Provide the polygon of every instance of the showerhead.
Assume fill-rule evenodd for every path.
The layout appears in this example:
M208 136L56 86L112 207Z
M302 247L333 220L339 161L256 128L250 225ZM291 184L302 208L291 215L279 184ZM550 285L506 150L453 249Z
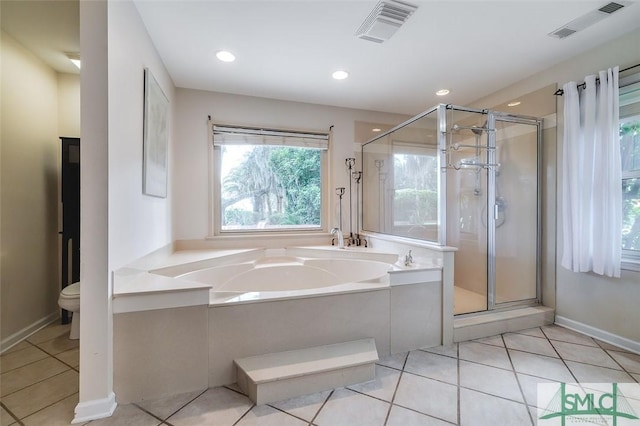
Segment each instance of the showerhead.
M487 124L486 120L485 123L481 126L480 127L476 125L470 126L462 126L457 124L453 124L450 130L456 132L465 129L470 130L476 135L481 135L484 131L488 131L487 130L486 126Z
M487 130L487 121L485 121L481 127L475 126L475 125L470 128L473 133L477 135L481 135L483 131Z
M485 129L483 125L483 127L478 127L474 125L469 129L476 135L481 135Z

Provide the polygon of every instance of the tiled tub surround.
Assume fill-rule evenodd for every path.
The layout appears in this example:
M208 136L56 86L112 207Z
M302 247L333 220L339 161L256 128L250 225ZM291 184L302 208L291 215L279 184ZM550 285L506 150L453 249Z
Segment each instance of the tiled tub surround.
M149 271L126 269L117 273L114 285L114 389L120 404L235 383L236 379L233 359L374 337L380 356L443 344L443 336L451 336L451 331L443 332L443 313L443 304L452 304L451 300L444 300L442 269L437 260L424 258L407 267L397 262L398 254L383 253L369 249L339 249L332 247L300 247L287 249L203 250L177 252L168 257L163 266ZM288 277L301 285L299 291L280 283ZM299 272L311 272L306 276L300 276Z

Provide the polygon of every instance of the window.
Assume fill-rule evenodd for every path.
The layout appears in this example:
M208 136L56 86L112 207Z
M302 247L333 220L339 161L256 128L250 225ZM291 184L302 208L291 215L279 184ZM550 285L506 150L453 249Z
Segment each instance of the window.
M329 143L329 133L297 132L268 129L212 125L214 152L214 179L216 196L214 200L214 233L236 232L314 230L322 230L323 202L323 177L326 173L326 153Z
M394 232L401 235L414 236L419 235L423 238L428 238L428 228L437 225L437 215L438 199L437 184L438 180L437 153L436 147L408 142L393 141L393 174L394 184L393 207L393 218Z
M623 204L622 233L623 260L640 261L640 81L620 88L620 142L622 169L622 200Z

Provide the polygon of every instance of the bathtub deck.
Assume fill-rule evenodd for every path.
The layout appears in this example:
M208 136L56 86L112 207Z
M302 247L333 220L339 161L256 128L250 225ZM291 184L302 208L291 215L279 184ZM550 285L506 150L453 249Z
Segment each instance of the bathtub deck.
M257 404L264 404L347 385L373 380L375 376L375 362L379 360L374 338L348 342L244 358L236 359L238 385Z
M451 332L444 333L450 317L443 314L443 305L448 306L447 292L443 288L443 265L437 262L417 262L409 266L394 264L383 278L342 284L321 288L298 289L294 291L216 291L211 283L194 281L193 271L203 276L212 273L218 278L222 269L236 265L277 265L293 256L319 264L335 258L343 262L328 262L334 266L344 266L345 260L396 261L397 255L375 251L301 248L277 249L215 250L173 254L165 263L156 259L147 263L152 267L134 265L115 271L113 278L114 347L114 385L121 403L134 402L238 382L235 360L269 352L274 353L371 338L375 341L374 351L370 351L372 362L328 370L322 368L258 385L264 389L270 388L270 401L374 379L376 357L440 344L451 341ZM171 390L157 383L172 383ZM349 268L338 273L353 273ZM140 359L153 361L140 364ZM323 317L322 321L309 320ZM354 316L354 306L359 308Z

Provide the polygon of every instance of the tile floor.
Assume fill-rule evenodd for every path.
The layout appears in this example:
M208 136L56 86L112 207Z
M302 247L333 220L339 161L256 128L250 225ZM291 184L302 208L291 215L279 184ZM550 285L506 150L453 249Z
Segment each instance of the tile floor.
M1 425L68 425L72 417L74 408L78 401L79 351L79 340L68 340L70 325L61 325L56 322L48 326L2 354L0 358L0 393Z
M92 426L107 425L174 426L197 425L279 426L298 425L339 426L374 425L399 426L424 425L532 425L536 423L536 384L542 382L640 382L640 356L557 326L547 326L441 347L418 350L381 359L378 363L376 381L318 393L262 406L256 406L234 386L216 388L157 400L119 406L111 418L90 422ZM67 326L51 325L2 356L2 425L67 425L71 419L77 399L78 359L77 342L66 340Z

